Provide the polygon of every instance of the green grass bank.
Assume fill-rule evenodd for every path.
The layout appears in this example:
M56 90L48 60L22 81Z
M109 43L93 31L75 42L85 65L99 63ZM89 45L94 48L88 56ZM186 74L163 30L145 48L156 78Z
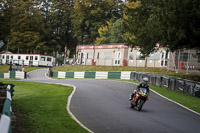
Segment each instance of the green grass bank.
M15 85L14 90L15 90L13 100L13 102L16 112L21 115L21 118L16 118L21 120L18 121L23 121L26 125L24 130L22 129L19 131L25 131L29 133L41 133L39 132L46 133L65 133L63 132L72 133L84 133L88 132L84 129L73 120L69 115L66 109L67 102L68 98L72 91L72 87L68 87L54 84L48 84L40 83L12 81L0 80L0 82L2 82L5 84L13 84ZM16 127L14 129L18 130L16 128Z

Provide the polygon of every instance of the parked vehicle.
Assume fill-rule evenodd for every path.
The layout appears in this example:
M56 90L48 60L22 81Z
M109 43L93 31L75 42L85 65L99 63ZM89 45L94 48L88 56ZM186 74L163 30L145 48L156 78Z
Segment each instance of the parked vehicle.
M130 102L130 107L132 108L136 108L137 111L140 111L141 110L143 106L146 101L147 99L148 101L148 93L146 88L139 88L141 89L137 92L136 93L133 97L133 98Z
M18 65L23 65L40 66L47 66L51 67L55 65L55 58L52 56L47 55L33 54L18 54L7 53L3 54L0 54L0 64L10 64L10 63Z

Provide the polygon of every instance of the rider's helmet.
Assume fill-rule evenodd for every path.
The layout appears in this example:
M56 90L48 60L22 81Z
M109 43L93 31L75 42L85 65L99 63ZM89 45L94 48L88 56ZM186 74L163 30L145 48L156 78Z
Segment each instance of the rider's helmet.
M148 84L148 80L149 81L147 77L144 77L143 80L144 83Z

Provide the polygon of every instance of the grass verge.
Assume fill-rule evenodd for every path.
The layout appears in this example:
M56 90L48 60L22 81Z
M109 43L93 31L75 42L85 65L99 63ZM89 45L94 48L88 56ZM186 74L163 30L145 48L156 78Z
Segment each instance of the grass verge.
M0 73L7 73L9 70L9 65L0 65Z
M49 84L39 83L27 82L7 81L3 80L2 82L5 84L7 83L15 85L14 90L15 90L13 100L14 107L16 107L17 111L21 114L22 118L19 119L23 119L27 126L26 128L27 132L32 133L40 132L45 133L52 133L59 132L57 133L66 132L81 133L88 132L80 126L73 120L71 118L67 112L66 107L68 97L71 93L73 89L71 88L73 87L60 86L62 85Z
M0 65L0 73L8 73L9 69L9 65ZM38 69L46 68L48 67L35 67L29 66L25 66L25 71L28 72Z

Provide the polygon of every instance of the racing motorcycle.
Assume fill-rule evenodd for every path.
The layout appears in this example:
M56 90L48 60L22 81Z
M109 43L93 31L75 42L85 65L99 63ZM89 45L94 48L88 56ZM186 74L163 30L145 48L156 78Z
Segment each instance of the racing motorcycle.
M147 99L148 101L148 93L146 88L139 88L141 89L137 92L136 93L133 97L133 98L130 102L130 107L132 108L136 108L137 111L140 111L141 110L143 106L146 101Z

